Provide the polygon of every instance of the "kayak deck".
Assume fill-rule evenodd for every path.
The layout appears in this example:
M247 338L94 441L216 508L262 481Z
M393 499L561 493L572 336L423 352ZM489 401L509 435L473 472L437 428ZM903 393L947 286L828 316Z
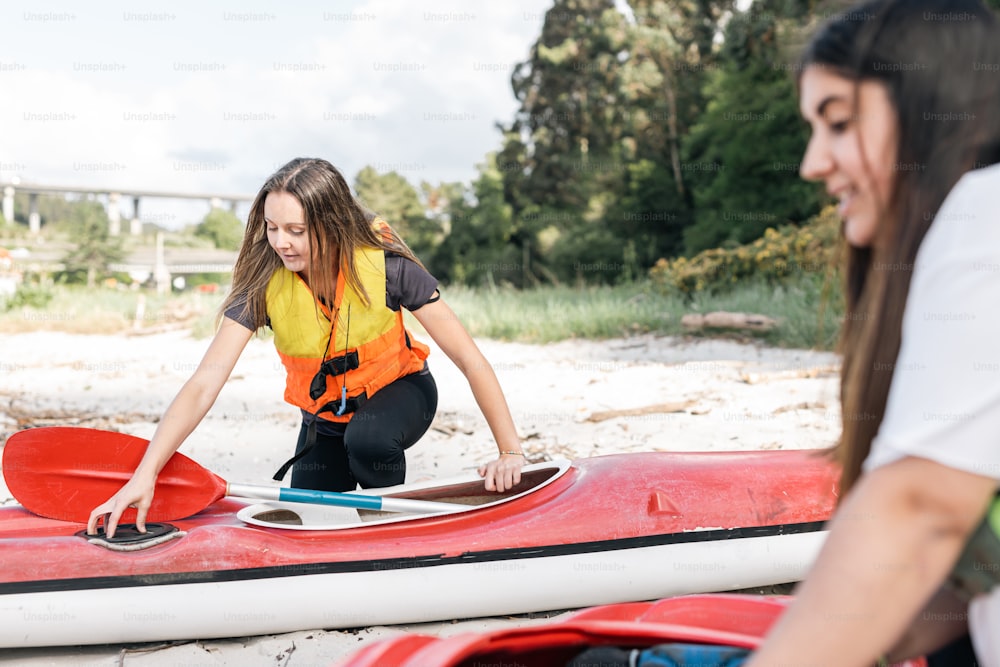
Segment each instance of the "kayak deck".
M466 475L447 480L438 480L358 492L359 494L378 495L388 498L424 501L454 505L452 510L444 512L435 512L433 516L450 515L512 502L538 491L569 472L571 464L570 460L561 459L523 467L521 481L512 488L500 493L486 491L482 479ZM264 527L314 531L341 530L365 524L380 524L410 522L426 517L426 515L286 502L269 501L255 503L238 511L236 516L247 524Z

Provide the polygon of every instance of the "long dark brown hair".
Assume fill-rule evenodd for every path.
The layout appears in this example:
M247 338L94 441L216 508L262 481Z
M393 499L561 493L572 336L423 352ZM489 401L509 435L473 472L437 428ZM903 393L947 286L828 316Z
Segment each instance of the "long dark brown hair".
M995 16L975 0L877 0L857 5L823 27L803 52L798 72L810 66L823 67L854 82L877 81L885 86L894 109L898 130L894 184L888 201L884 203L875 241L870 248L849 247L846 252L845 285L847 311L839 345L843 358L841 381L842 432L835 454L842 465L841 498L857 479L883 417L900 346L902 320L916 254L945 197L965 172L1000 161L1000 86L995 68L1000 65L1000 37Z
M256 196L250 210L245 235L233 271L232 287L220 310L222 314L232 307L241 307L242 313L258 329L266 324L265 290L274 272L282 266L281 260L268 242L264 217L265 200L269 193L284 192L294 196L303 208L311 252L309 275L309 286L318 299L331 306L335 302L337 271L343 271L345 281L368 303L379 296L365 293L355 262L355 252L362 248L378 248L391 251L418 263L418 259L388 224L375 226L375 213L364 208L355 198L342 174L327 160L312 158L296 158L284 165L268 178Z

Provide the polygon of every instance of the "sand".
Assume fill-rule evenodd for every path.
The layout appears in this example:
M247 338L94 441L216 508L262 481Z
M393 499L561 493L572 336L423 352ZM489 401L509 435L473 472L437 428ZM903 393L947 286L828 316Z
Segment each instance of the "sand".
M529 345L483 340L477 342L499 376L529 459L585 457L618 452L821 448L833 444L839 429L837 355L723 340L692 340L648 335L600 342L575 340L547 345ZM117 430L149 438L161 412L197 364L209 342L180 331L141 335L89 336L50 332L4 335L0 351L0 438L29 425L76 425ZM362 629L348 632L315 630L273 636L137 645L22 649L0 653L0 665L146 665L160 667L187 665L293 666L332 665L368 642L406 631L442 635L544 621L528 616ZM227 480L263 484L292 452L298 429L298 411L282 401L282 370L270 341L253 339L209 414L180 450ZM459 474L494 456L496 449L462 374L432 345L431 367L440 391L439 412L429 433L409 451L407 481ZM15 503L5 486L0 484L0 504Z

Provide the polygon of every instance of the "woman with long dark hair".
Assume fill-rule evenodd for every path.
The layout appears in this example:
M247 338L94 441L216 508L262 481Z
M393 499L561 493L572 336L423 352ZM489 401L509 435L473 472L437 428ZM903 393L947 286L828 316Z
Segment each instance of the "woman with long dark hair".
M982 665L1000 665L1000 546L988 515L1000 478L1000 166L1000 34L995 16L975 0L879 0L855 6L822 28L805 51L799 78L800 108L813 133L800 169L804 178L822 182L838 202L848 249L846 268L847 315L842 336L842 434L837 450L843 469L840 505L832 520L828 540L791 606L749 665L873 665L882 655L894 659L931 652L969 633Z
M158 473L210 409L252 335L265 326L273 329L275 346L286 372L284 399L302 411L302 424L294 456L274 476L280 480L291 468L293 487L332 491L389 486L405 482L405 451L425 433L437 411L437 389L426 362L430 350L406 329L401 309L408 310L465 376L497 443L499 458L480 467L486 490L504 491L519 482L524 455L503 393L493 370L452 310L441 300L437 282L389 225L357 203L341 173L326 160L299 158L283 166L266 181L252 205L244 239L234 268L232 289L222 307L218 330L202 361L163 415L145 454L129 482L91 513L88 529L92 533L103 516L108 536L113 536L120 517L129 505L137 508L137 525L142 531Z

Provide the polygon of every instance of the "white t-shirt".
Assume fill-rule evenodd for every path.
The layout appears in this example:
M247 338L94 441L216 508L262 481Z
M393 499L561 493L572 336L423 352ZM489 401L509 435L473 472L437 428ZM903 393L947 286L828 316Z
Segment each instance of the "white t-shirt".
M918 251L903 320L901 347L895 367L884 418L863 468L868 471L907 456L929 459L949 467L1000 480L1000 164L965 174L949 193ZM976 597L970 609L970 631L981 664L1000 667L1000 649L992 635L1000 636L1000 594ZM882 267L886 270L908 270L912 267Z
M1000 165L967 173L962 177L945 200L917 255L902 325L902 339L883 420L865 464L866 471L908 455L931 459L947 466L1000 480ZM887 270L908 270L912 267L883 267Z

